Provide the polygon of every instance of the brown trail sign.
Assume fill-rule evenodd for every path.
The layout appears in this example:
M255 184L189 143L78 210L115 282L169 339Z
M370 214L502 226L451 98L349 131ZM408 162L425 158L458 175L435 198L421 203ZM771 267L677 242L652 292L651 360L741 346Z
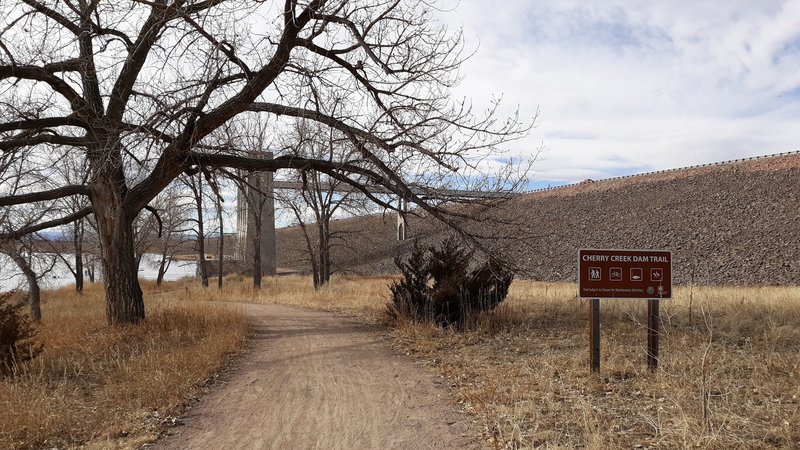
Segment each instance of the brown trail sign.
M628 250L580 249L578 261L579 272L578 281L578 297L591 299L590 314L590 366L592 371L598 372L600 365L600 299L648 299L648 343L647 356L648 366L654 371L658 366L659 330L659 299L672 299L672 256L670 251L648 250Z
M672 295L671 283L672 277L671 252L650 250L607 250L583 249L579 252L579 298L612 298L669 299Z

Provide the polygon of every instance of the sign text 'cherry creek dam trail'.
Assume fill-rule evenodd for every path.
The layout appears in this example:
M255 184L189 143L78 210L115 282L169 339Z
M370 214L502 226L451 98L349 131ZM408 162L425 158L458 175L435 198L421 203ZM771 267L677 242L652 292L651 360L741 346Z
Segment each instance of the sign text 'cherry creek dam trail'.
M579 298L586 298L668 299L672 297L672 256L670 251L646 250L616 250L580 249L579 254Z

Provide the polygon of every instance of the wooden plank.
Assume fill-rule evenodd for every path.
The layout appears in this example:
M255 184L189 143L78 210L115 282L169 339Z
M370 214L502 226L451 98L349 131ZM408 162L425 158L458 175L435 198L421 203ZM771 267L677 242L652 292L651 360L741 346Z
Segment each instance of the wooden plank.
M590 323L589 333L590 343L590 367L592 372L600 372L600 299L591 299L589 319Z
M654 371L658 368L659 356L659 326L660 322L659 311L659 299L650 299L648 302L648 330L647 363L649 368Z

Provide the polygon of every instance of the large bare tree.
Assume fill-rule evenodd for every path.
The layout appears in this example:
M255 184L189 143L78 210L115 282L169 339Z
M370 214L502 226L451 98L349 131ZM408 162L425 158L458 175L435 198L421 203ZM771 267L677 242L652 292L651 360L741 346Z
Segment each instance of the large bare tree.
M104 274L106 305L109 324L137 323L146 316L137 278L132 224L139 213L180 174L229 168L258 171L294 169L319 171L361 190L386 207L393 207L366 192L365 185L379 185L418 204L423 209L453 224L443 212L414 194L397 170L401 161L414 163L413 173L425 173L429 180L471 180L476 154L526 134L532 124L497 117L495 107L474 115L468 103L450 99L450 89L458 82L463 59L461 34L451 32L438 23L429 0L316 0L275 2L230 0L6 0L0 9L0 152L44 151L54 148L86 159L86 182L1 197L0 206L45 202L68 196L87 196L91 206L9 233L15 235L69 223L92 214L97 224ZM270 116L270 133L281 134L287 117L312 120L340 131L362 155L358 160L340 162L278 154L272 159L251 158L220 144L215 132L234 117ZM342 108L329 105L333 92L354 107Z

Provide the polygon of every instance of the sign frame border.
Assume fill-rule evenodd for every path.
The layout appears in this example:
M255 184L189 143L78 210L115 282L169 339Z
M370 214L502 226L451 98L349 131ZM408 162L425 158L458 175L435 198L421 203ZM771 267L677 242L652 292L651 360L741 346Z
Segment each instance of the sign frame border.
M578 262L576 294L579 300L590 300L594 298L609 300L672 300L674 287L673 284L673 252L670 250L644 249L629 249L607 248L578 248L577 262ZM598 251L611 252L615 251L622 252L662 252L669 253L670 287L670 297L632 297L628 298L596 296L591 296L581 297L581 275L580 271L581 263L581 251Z

